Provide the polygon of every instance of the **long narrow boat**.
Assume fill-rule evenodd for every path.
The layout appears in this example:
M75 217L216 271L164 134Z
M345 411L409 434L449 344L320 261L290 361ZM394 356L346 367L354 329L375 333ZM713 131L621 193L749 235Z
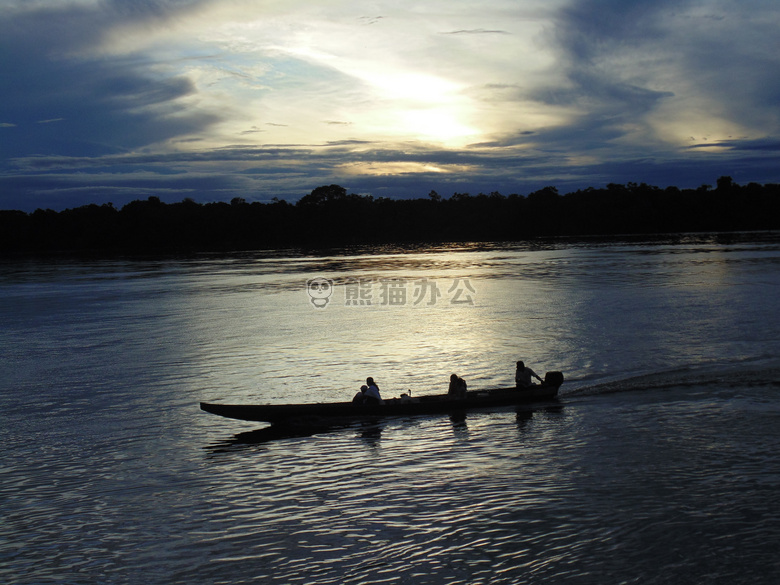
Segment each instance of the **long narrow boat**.
M241 405L218 404L201 402L199 407L206 412L234 419L275 423L316 421L323 422L368 418L420 415L445 414L483 408L492 408L552 400L556 397L564 376L559 372L547 372L543 384L526 389L504 388L470 391L464 399L454 399L445 394L417 397L404 396L385 400L383 405L356 405L350 402L297 404Z

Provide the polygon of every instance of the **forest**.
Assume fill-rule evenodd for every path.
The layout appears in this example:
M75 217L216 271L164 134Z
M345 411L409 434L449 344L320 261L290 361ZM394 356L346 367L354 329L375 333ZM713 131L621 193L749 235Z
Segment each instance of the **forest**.
M446 198L431 190L427 197L416 199L392 199L350 194L338 184L318 187L293 204L276 198L270 203L249 202L237 197L230 202L198 203L190 199L168 204L155 197L133 201L119 209L112 204L91 204L58 212L40 209L33 212L0 211L0 254L19 254L73 251L134 253L160 251L188 252L242 250L273 248L319 248L365 244L454 242L459 241L519 241L531 238L565 236L603 236L695 232L718 232L780 229L780 184L737 184L729 177L718 178L716 186L704 185L696 189L660 188L641 183L614 184L562 194L553 186L524 195L454 193Z

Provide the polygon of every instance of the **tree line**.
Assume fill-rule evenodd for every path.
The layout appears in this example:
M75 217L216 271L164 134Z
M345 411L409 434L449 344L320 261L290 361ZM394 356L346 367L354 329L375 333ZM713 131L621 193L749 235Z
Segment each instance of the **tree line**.
M641 183L614 184L562 194L553 186L524 195L455 193L446 199L433 190L425 198L401 200L349 194L341 185L320 186L293 204L276 198L270 203L249 202L237 197L230 202L198 203L190 199L168 205L156 197L134 201L118 209L111 204L82 206L58 212L40 209L28 214L20 211L0 211L0 252L13 253L60 251L205 251L291 247L323 247L364 244L464 241L513 241L545 236L596 236L716 231L780 230L780 184L737 184L729 177L720 177L715 188L706 184L696 189L660 188Z

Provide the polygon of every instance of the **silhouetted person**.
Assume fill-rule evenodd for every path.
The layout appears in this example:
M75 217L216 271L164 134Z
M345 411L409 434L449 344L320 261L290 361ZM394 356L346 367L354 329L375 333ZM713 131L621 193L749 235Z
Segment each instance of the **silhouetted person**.
M366 401L364 402L367 404L384 404L384 403L381 397L379 389L377 385L374 381L372 377L368 377L366 381L367 389L365 392Z
M356 395L353 397L352 402L353 404L360 405L364 404L366 402L366 398L365 394L368 389L368 386L362 385Z
M448 392L449 397L455 399L461 399L466 398L467 392L467 385L465 381L461 378L455 374L451 374L450 381Z
M517 361L517 367L515 376L516 386L518 390L530 388L535 385L532 380L532 376L542 382L542 380L532 369L525 366L523 361Z

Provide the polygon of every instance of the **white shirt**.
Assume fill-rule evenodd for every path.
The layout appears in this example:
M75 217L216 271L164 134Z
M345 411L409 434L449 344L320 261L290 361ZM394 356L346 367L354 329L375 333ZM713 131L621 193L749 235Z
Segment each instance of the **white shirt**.
M383 403L379 390L377 386L371 385L365 393L366 398L371 397L375 398L379 400L380 404Z
M523 387L528 387L532 385L532 376L536 376L535 372L530 368L526 367L522 370L518 369L516 372L515 380L517 385Z

